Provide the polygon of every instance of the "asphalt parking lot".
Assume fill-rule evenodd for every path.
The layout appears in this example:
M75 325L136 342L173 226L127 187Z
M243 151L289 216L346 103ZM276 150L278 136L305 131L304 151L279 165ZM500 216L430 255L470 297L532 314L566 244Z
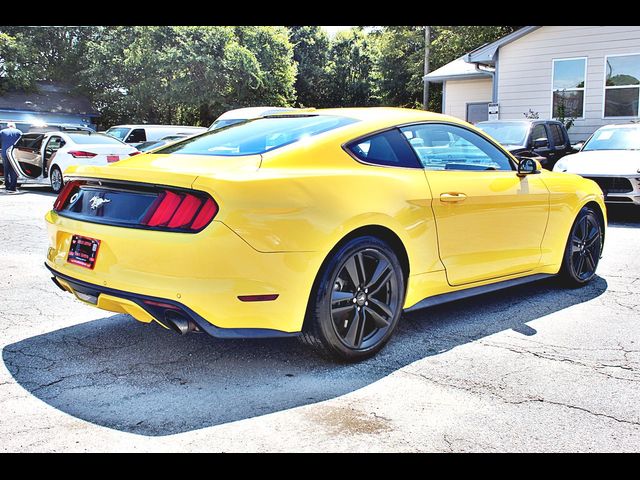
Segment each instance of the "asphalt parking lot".
M454 451L638 451L640 443L640 211L629 208L610 209L610 228L597 278L584 289L566 290L548 280L405 315L392 342L374 359L355 365L337 365L317 358L293 339L250 341L220 341L202 334L181 337L154 325L144 325L125 315L110 314L83 304L54 287L43 264L47 244L43 217L55 198L47 189L27 186L19 196L0 193L0 343L0 451L7 451Z

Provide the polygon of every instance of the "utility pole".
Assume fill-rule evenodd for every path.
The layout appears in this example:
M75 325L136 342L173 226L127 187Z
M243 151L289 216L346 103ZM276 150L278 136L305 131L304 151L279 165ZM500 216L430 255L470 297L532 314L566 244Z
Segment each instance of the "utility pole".
M425 42L424 65L424 75L426 76L429 72L429 66L430 44L430 26L425 26ZM428 80L424 79L423 104L423 109L428 111L429 85Z

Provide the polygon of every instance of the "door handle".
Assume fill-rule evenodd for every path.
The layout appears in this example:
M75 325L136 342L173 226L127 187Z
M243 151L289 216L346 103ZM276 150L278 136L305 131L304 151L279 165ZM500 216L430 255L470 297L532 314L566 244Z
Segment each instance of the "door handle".
M459 202L463 201L468 197L463 193L452 192L450 193L442 193L440 196L440 201L445 202Z

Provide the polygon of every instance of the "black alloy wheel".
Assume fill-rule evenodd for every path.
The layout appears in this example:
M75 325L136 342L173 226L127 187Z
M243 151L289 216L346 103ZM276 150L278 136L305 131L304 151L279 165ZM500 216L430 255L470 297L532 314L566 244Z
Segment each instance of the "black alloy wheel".
M585 206L578 215L572 227L566 247L561 274L564 280L571 286L581 286L590 281L595 275L601 254L603 243L602 228L600 222L593 209Z
M346 243L329 262L323 272L308 316L303 331L302 340L316 348L321 353L334 359L350 361L360 360L371 356L381 349L390 337L400 318L405 294L403 272L396 255L388 245L375 237L360 237Z

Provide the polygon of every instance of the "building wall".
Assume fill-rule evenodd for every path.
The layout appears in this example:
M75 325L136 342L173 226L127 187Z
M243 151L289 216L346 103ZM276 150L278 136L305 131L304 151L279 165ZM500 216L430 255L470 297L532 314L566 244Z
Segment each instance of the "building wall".
M523 113L531 109L539 113L541 119L551 119L552 87L552 60L557 59L577 57L587 57L587 67L585 93L584 119L578 119L569 131L572 142L584 140L600 126L613 123L627 123L631 119L604 119L603 114L605 55L640 52L640 26L544 26L499 49L498 74L498 99L501 119L524 119Z
M492 82L491 78L482 79L446 81L444 86L445 92L443 113L457 117L466 121L466 104L477 102L492 102Z
M31 124L35 122L43 123L64 123L87 126L96 129L95 118L89 117L85 115L57 113L20 111L0 109L0 125L4 126L9 121L14 121L19 129L26 132Z

